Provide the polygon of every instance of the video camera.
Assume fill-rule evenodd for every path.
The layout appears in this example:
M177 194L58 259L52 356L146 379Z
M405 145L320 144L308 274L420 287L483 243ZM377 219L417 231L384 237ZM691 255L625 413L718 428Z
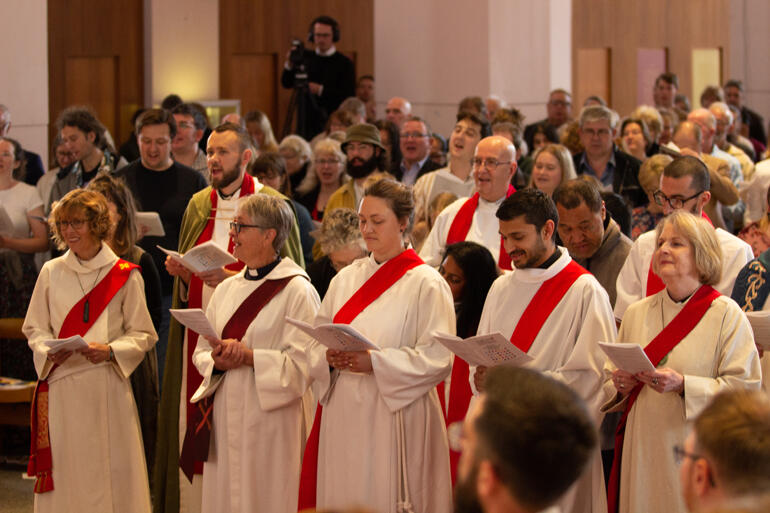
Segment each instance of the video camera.
M303 41L298 38L293 38L291 42L291 48L289 58L289 64L294 75L294 88L303 88L307 86L308 78L305 62L305 49Z

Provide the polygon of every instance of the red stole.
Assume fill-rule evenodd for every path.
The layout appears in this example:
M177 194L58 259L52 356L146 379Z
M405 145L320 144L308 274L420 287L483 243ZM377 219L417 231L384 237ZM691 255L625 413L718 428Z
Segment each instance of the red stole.
M202 382L202 377L192 362L192 356L197 345L198 333L187 329L188 341L186 354L187 368L186 384L187 422L188 427L195 419L199 410L197 406L189 402L189 400ZM217 190L212 188L210 195L211 211L207 223L195 244L196 246L204 242L211 240L214 230L218 198ZM195 274L191 274L188 290L188 308L202 308L202 296L203 282ZM244 174L239 197L244 197L255 193L255 183L253 178L248 174ZM245 265L239 261L227 266L227 270L240 271ZM233 242L230 238L227 251L232 254L233 248ZM196 473L202 473L202 464L196 467Z
M719 297L720 293L708 285L703 285L695 293L685 306L644 349L651 362L657 367L661 360L668 354L690 333L703 317L714 300ZM619 500L620 468L625 430L627 418L636 399L643 388L643 384L639 383L628 396L626 405L616 431L615 441L614 458L608 486L608 513L618 512Z
M653 272L652 263L652 258L648 272L647 287L646 285L645 297L650 296L664 289L665 285L657 274ZM713 224L710 219L706 214L705 211L702 211L701 216L713 226ZM655 244L657 248L657 240Z
M333 322L349 324L365 309L401 278L407 271L424 263L413 250L409 249L385 263L353 294L334 316ZM318 404L312 429L307 442L303 459L300 480L298 510L315 508L316 502L318 455L320 436L320 427L322 416L322 406Z
M180 467L191 483L195 473L202 473L203 462L207 461L213 417L213 397L208 397L192 405L193 414L192 421L188 420L180 458ZM242 340L248 328L264 306L284 288L295 275L274 280L268 279L253 291L241 304L230 318L223 329L221 338Z
M480 197L478 191L470 198L464 202L456 214L450 226L446 242L446 246L457 242L465 241L471 226L474 214L478 206ZM512 270L510 255L505 251L501 236L498 265L501 269ZM506 199L517 190L510 184L506 194Z
M140 267L119 258L104 278L86 295L71 308L63 322L57 338L66 338L76 335L85 336L118 291L127 281L132 270ZM31 478L36 476L35 493L44 493L54 489L52 473L52 457L48 425L48 400L49 384L47 378L37 382L31 406L31 439L30 456L27 473ZM86 301L88 301L90 310L87 323L83 321ZM58 366L54 365L49 373L49 377Z

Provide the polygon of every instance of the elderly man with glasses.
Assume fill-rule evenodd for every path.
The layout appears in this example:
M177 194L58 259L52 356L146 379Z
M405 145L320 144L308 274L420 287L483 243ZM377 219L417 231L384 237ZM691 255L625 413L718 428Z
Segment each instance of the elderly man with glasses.
M696 157L687 156L676 159L664 169L660 182L660 189L654 193L655 202L663 207L664 215L668 215L675 210L685 210L699 216L704 216L703 209L711 197L710 187L711 183L709 171L704 163ZM663 283L653 271L651 266L652 256L657 246L655 230L643 234L635 241L618 277L616 286L617 296L614 312L617 320L621 320L628 306L663 289ZM748 244L721 228L716 228L716 234L724 255L721 279L715 287L722 294L727 295L731 293L735 279L744 265L753 258L753 252Z

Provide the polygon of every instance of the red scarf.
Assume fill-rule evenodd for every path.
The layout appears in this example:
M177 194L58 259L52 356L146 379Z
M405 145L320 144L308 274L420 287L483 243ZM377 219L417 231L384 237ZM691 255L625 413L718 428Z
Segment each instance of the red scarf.
M480 197L478 191L470 198L464 202L456 214L450 226L446 242L447 246L458 242L465 241L473 220L474 214L478 206ZM505 251L501 237L499 253L498 265L501 269L512 270L510 255ZM517 190L510 184L506 194L506 199Z
M186 356L187 364L186 389L187 419L186 425L191 425L199 414L199 407L189 401L201 383L203 378L198 372L192 361L192 356L197 345L198 333L187 329L188 339ZM207 223L195 244L196 246L210 240L213 237L218 200L217 190L212 188L210 195L211 211ZM202 308L202 298L203 282L195 274L191 274L188 290L188 308ZM249 174L244 174L239 197L244 197L255 193L255 181ZM239 261L225 267L229 270L240 271L245 265ZM195 473L202 474L202 462L196 465ZM233 248L233 242L230 237L227 250L232 254Z
M339 323L350 324L358 315L400 279L407 271L424 263L414 251L409 249L385 263L356 291L334 316L333 323ZM302 463L299 492L298 511L310 508L315 508L316 502L318 455L320 436L320 427L322 416L322 406L318 404L312 429L307 442Z
M187 423L186 432L180 456L180 467L192 484L194 473L202 473L203 462L207 461L213 418L213 398L207 397L193 405L193 419ZM290 276L274 280L268 279L253 291L241 304L228 321L222 331L222 339L231 339L242 340L248 328L262 309L285 287L294 276Z
M75 335L85 336L116 294L127 281L132 270L139 269L137 265L118 259L108 273L92 290L73 306L66 316L58 334L58 338L68 338ZM49 398L49 384L47 378L37 382L31 406L31 437L30 456L27 473L31 477L36 477L34 493L42 493L54 490L52 471L52 455L50 446L48 406ZM84 316L86 301L89 305L88 321L84 321ZM48 374L49 378L58 365L54 365Z
M690 333L703 317L714 300L719 297L720 293L708 285L702 285L683 308L644 349L652 364L657 367L661 360L668 354ZM626 405L616 431L614 457L608 487L608 512L613 513L618 512L619 500L620 468L625 430L627 418L636 399L643 388L643 384L639 383L634 388L628 397Z

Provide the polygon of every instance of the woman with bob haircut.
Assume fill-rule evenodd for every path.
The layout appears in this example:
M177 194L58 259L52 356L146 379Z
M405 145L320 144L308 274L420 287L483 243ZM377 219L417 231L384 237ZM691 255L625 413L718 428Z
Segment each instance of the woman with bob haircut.
M341 149L340 143L332 139L327 138L318 142L313 150L312 160L306 175L295 191L296 200L305 206L311 214L312 220L322 221L327 201L335 191L350 179L346 172L346 155Z
M554 190L560 185L566 181L573 179L577 177L573 160L567 148L559 144L550 143L543 146L536 151L533 158L534 164L533 164L529 187L541 190L551 197Z
M107 201L101 194L89 190L77 189L66 194L53 208L49 221L58 248L67 250L64 255L45 263L38 278L23 327L33 353L39 379L33 404L33 444L28 473L36 477L35 511L151 512L147 472L138 417L132 394L129 377L158 339L145 303L143 279L136 266L118 258L106 242L112 229ZM88 345L74 349L49 349L45 341L67 338L80 335Z
M607 363L605 390L613 397L602 406L602 411L623 411L615 446L615 458L608 488L610 512L664 511L685 513L686 509L681 501L677 466L670 452L672 447L685 444L688 421L694 418L719 391L726 389L759 389L761 377L759 359L748 320L734 301L721 295L711 287L721 279L722 253L714 229L708 222L685 211L675 211L661 221L656 230L657 248L653 256L653 270L665 284L665 289L631 305L624 315L618 337L619 342L640 344L656 369L632 374Z

